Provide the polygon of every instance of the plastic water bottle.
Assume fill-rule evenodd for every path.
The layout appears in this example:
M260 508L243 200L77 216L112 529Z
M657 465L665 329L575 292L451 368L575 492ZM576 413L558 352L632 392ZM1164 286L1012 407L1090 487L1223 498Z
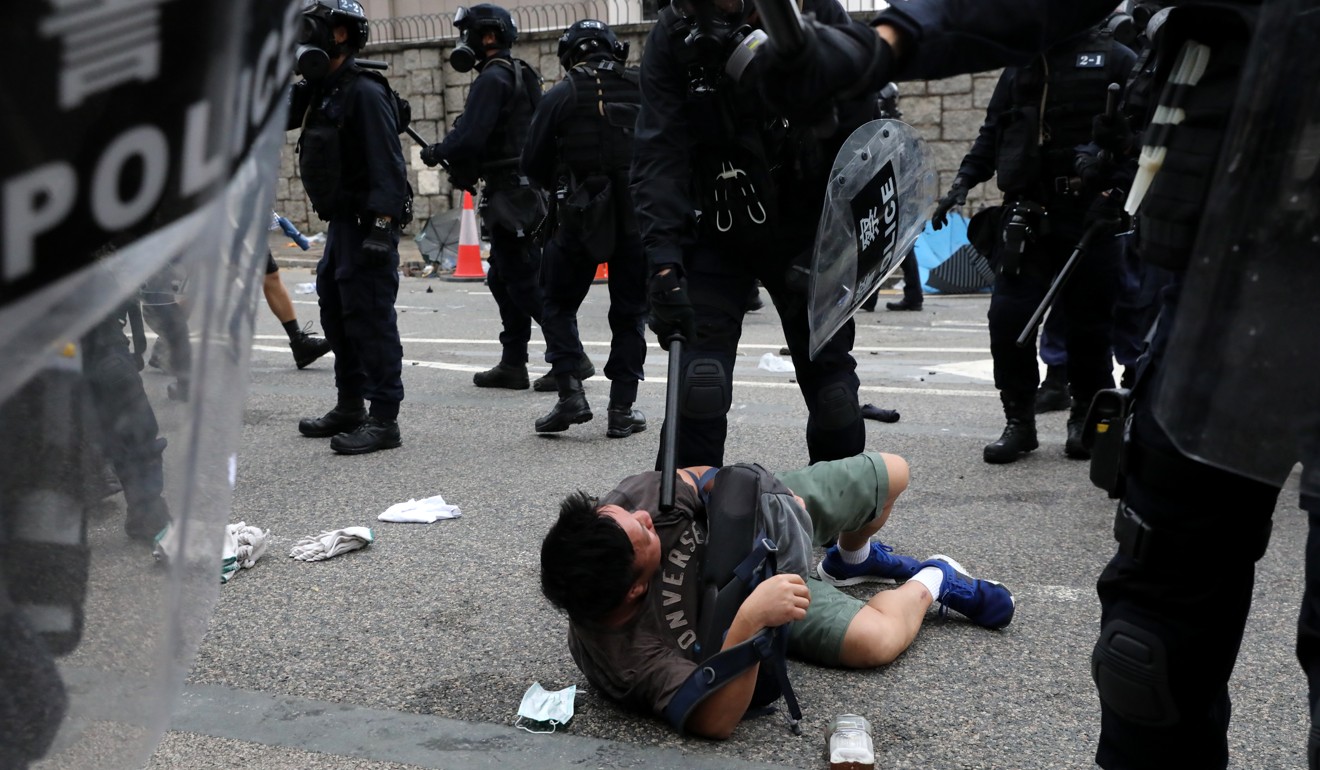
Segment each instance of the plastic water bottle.
M852 714L835 716L831 723L829 742L829 770L874 770L875 766L874 750L870 723L863 717Z

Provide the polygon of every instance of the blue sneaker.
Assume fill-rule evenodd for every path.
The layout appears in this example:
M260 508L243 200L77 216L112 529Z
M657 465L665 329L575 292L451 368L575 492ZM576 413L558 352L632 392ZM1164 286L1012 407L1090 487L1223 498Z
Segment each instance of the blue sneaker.
M918 572L922 565L913 558L893 553L892 547L873 540L870 544L871 553L863 563L850 564L843 561L837 545L829 548L817 569L819 577L824 581L837 586L853 585L865 582L884 583L894 583L906 581Z
M1011 624L1015 611L1015 600L1010 591L996 581L972 578L959 563L944 555L935 555L919 566L923 567L932 566L942 570L944 577L937 600L940 605L940 613L944 616L950 608L981 626L992 629L1001 629Z

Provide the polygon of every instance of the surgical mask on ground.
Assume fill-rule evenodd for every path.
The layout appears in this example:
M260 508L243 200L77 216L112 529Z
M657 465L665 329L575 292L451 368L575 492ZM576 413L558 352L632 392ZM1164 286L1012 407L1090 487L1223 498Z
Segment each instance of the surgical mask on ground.
M524 694L518 712L518 718L515 725L529 732L540 733L552 733L560 726L564 726L572 719L576 692L576 685L557 691L547 691L537 682L531 685Z

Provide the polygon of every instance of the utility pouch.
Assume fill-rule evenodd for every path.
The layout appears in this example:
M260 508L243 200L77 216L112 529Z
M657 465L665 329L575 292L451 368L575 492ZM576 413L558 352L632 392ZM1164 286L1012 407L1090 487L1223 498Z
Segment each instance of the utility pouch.
M544 193L525 183L493 191L488 187L483 198L485 224L491 227L498 227L514 232L518 238L528 237L543 220L548 210L548 204Z
M1107 492L1111 499L1121 498L1123 491L1125 432L1131 405L1131 389L1113 388L1099 391L1093 399L1086 418L1082 438L1083 444L1091 451L1090 478L1093 484Z
M578 182L564 201L560 214L564 225L576 233L587 255L598 264L608 261L614 254L616 242L616 220L613 188L611 179L604 175L592 175Z
M1042 161L1040 145L1040 117L1038 109L1032 106L1020 106L1003 112L998 122L996 157L997 185L1006 193L1023 193L1033 190L1041 177Z

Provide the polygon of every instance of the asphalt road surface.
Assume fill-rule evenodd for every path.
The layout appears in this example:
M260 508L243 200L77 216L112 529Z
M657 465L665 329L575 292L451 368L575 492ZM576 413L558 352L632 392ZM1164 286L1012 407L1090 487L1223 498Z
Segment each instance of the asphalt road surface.
M1065 412L1040 417L1041 449L1011 466L986 465L980 451L1002 428L984 322L989 297L927 297L923 313L860 313L856 345L863 401L901 412L897 424L868 423L867 448L897 453L910 461L913 482L879 537L905 554L952 554L975 574L1003 581L1018 599L1015 622L1002 632L985 631L956 616L930 616L914 645L895 664L874 671L840 671L793 663L790 672L806 716L802 736L792 735L778 715L744 722L728 742L682 739L651 717L629 714L606 702L576 671L564 643L566 623L538 594L538 548L562 495L578 488L602 494L624 475L653 467L663 409L666 357L652 345L639 398L652 429L620 441L605 438L608 381L600 373L585 384L596 419L553 437L536 435L532 423L552 406L555 394L477 389L470 377L499 361L496 303L482 284L406 277L397 301L405 358L401 449L345 458L295 430L299 417L321 414L335 403L331 359L295 371L282 329L260 306L232 517L272 531L269 553L226 585L172 726L152 760L151 768L682 768L825 767L825 728L836 713L858 712L874 724L878 768L1090 768L1098 732L1098 707L1088 667L1100 613L1093 582L1112 551L1113 502L1088 482L1086 465L1063 457ZM1304 680L1292 654L1305 531L1294 478L1281 496L1272 545L1259 566L1252 619L1234 677L1233 767L1302 768L1307 720ZM784 344L775 313L767 308L748 315L739 352L727 457L786 469L806 463L803 435L806 412L791 374L757 368ZM521 697L534 681L551 690L577 685L576 718L555 735L533 735L512 727ZM292 561L287 551L302 536L353 525L372 526L377 540L368 548L316 564ZM386 524L375 516L394 503L439 494L462 509L462 518L426 525ZM607 287L594 286L581 312L582 338L599 372L608 356ZM1216 563L1237 557L1231 530L1188 581L1216 580ZM301 321L317 321L315 295L294 293ZM532 376L547 371L539 332L533 331ZM282 271L291 290L314 279L305 267Z

